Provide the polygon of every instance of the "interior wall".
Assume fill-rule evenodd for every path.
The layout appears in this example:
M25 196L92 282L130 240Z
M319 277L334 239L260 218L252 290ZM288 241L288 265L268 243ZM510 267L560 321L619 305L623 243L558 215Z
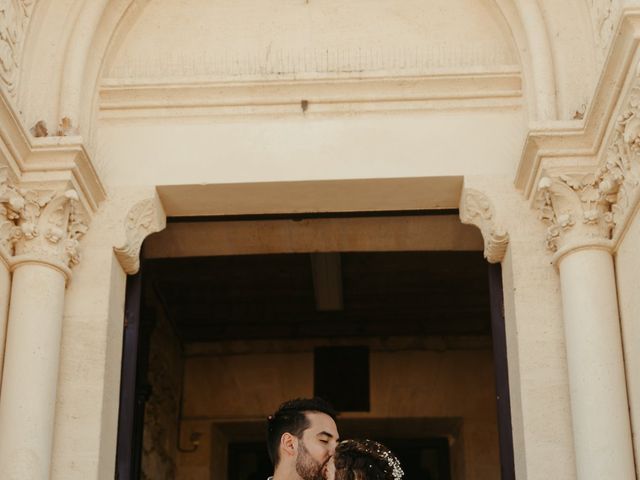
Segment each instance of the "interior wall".
M179 414L180 398L182 385L183 365L182 347L180 343L162 312L158 309L156 323L152 333L149 355L149 367L147 375L147 380L150 386L150 392L145 408L141 478L145 480L168 479L175 478L176 474L177 437L178 433L176 427Z
M639 439L640 431L640 298L637 293L640 282L640 256L638 256L638 246L640 242L640 212L637 212L620 244L615 258L618 292L618 297L622 330L628 393L636 462L640 459L640 443Z
M371 411L364 413L344 413L342 419L407 418L460 419L462 454L466 480L487 480L500 478L494 379L492 355L490 346L478 344L474 349L446 349L442 343L440 349L423 349L415 346L402 348L376 348L371 351L370 362ZM249 422L262 421L286 399L313 396L313 351L296 351L272 350L279 343L270 342L272 352L260 353L206 353L201 350L197 355L187 356L185 362L184 419L183 435L186 439L190 432L197 430L203 435L198 453L180 455L177 479L211 478L211 470L218 467L212 461L212 450L222 448L211 439L211 426L242 420Z

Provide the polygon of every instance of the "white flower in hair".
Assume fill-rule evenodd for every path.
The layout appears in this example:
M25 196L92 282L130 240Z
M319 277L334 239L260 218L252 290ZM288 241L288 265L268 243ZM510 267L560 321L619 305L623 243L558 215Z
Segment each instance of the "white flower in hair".
M374 468L374 463L383 470L386 478L390 480L401 480L404 474L399 461L395 455L390 450L380 443L370 440L346 440L340 443L336 451L336 456L345 455L354 458L358 456L367 457L375 462L367 462L366 466L370 469Z

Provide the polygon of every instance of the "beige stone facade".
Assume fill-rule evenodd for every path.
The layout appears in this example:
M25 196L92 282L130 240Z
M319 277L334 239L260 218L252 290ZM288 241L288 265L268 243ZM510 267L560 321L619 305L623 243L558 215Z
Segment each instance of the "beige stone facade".
M640 3L633 0L391 0L346 2L333 0L6 0L0 11L0 479L114 479L126 282L139 268L143 241L151 258L282 252L396 250L482 250L489 263L502 263L515 468L518 480L639 479L640 450L640 301L635 293L639 275L640 203ZM394 362L410 366L406 374L417 383L431 379L434 353L428 348L406 353L372 352L372 362L383 366L373 381L371 417L460 417L469 420L458 478L489 479L500 477L494 446L495 411L491 411L492 375L488 372L473 411L417 393L405 404L382 399ZM178 355L186 379L173 378L168 384L185 384L185 436L199 417L208 417L205 442L215 443L214 419L229 416L258 418L273 409L273 402L237 404L238 412L219 412L216 392L188 396L202 368L224 381L246 374L249 382L277 381L282 353L269 357L275 364L256 379L265 364L261 358L227 359L219 352L209 356ZM460 221L434 220L429 224L400 222L387 229L371 220L290 226L171 224L165 231L167 217L444 210L458 208ZM216 454L214 446L191 457L169 454L177 478L220 478L211 460ZM470 363L490 371L489 350L448 352L439 365L458 379ZM466 394L452 381L438 384L449 399ZM308 373L300 371L295 394L310 394ZM297 364L309 362L309 352L299 348ZM159 415L170 416L171 405L157 405ZM161 361L177 367L168 353Z

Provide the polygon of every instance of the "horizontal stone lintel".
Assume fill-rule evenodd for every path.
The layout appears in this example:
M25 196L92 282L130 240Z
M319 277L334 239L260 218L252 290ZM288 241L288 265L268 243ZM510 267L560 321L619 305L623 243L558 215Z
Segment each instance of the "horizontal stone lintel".
M100 91L100 114L102 118L139 118L165 116L169 117L216 114L322 113L366 111L515 107L522 105L522 81L519 66L511 66L493 71L480 70L472 72L445 72L424 76L374 76L304 79L214 81L196 78L167 80L161 83L143 80L103 79Z

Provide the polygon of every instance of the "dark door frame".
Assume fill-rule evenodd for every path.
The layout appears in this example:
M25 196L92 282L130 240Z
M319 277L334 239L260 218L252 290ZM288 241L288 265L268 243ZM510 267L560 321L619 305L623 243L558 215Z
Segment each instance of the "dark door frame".
M501 473L502 480L515 480L514 448L513 442L509 383L506 332L504 309L504 297L501 264L489 264L489 279L493 352L495 373L499 442Z
M150 332L154 321L143 321L142 304L142 282L144 264L141 260L140 272L127 278L124 324L120 400L117 441L116 466L116 480L139 480L142 452L142 438L144 418L144 406L149 393L146 377ZM501 264L489 264L488 272L490 293L492 339L495 371L500 460L502 480L515 480L514 449L513 443L510 400L502 273Z
M147 382L148 359L151 333L154 323L151 313L143 310L142 294L143 270L141 261L140 272L127 277L123 341L120 394L116 457L116 480L136 480L140 478L141 468L145 405L150 393L150 388Z

